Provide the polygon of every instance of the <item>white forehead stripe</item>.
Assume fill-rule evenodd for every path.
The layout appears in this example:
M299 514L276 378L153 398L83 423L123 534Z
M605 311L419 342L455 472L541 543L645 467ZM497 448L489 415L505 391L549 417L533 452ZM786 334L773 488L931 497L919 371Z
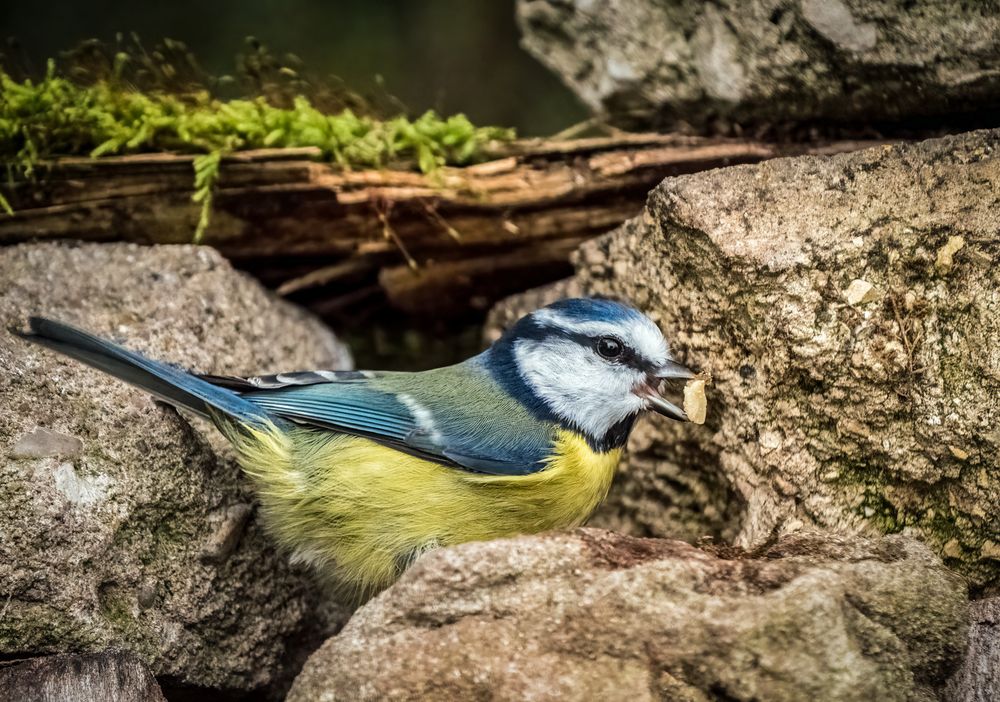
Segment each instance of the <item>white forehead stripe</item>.
M533 318L542 324L593 337L608 335L620 338L628 345L635 349L642 357L657 365L664 363L670 359L669 348L661 332L651 320L641 315L624 319L619 322L609 322L593 320L575 320L549 308L544 308L533 313Z

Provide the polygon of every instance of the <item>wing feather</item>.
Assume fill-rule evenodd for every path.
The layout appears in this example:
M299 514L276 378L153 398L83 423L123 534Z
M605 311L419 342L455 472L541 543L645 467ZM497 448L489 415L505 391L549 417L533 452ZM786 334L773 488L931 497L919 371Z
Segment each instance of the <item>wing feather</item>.
M520 475L536 472L544 467L543 459L550 443L545 433L511 429L497 436L488 432L486 425L496 425L464 410L461 398L449 396L456 391L453 382L436 382L437 391L426 397L414 390L413 373L375 373L364 371L299 371L246 378L230 376L201 376L214 384L234 390L264 410L297 423L322 427L366 437L397 449L446 465L470 471L498 475ZM486 385L480 390L497 392L492 386ZM435 381L428 377L425 383Z

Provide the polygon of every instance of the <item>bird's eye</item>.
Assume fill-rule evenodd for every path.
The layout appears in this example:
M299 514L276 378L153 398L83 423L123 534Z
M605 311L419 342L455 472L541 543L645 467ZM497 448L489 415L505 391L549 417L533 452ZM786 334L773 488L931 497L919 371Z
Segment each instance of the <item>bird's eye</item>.
M615 359L621 356L624 350L622 342L615 338L609 336L605 336L598 339L596 348L600 356L609 360Z

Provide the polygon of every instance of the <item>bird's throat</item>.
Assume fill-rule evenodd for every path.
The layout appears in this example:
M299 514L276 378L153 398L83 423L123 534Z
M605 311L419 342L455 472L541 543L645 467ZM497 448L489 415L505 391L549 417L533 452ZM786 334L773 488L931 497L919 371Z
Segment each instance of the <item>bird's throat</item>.
M585 438L587 443L594 452L602 453L623 448L627 442L638 414L631 414L613 425L601 436L593 436L581 431L578 427L569 427L574 431L578 432Z

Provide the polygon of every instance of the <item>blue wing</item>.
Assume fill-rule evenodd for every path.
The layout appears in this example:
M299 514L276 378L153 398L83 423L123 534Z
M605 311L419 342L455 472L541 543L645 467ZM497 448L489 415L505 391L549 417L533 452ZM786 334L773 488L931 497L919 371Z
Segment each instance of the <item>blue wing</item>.
M375 373L364 371L308 371L247 378L203 376L207 381L236 391L269 413L294 421L362 436L427 459L472 471L497 475L523 475L541 470L551 449L554 426L538 420L494 383L487 372L472 363L421 373Z

